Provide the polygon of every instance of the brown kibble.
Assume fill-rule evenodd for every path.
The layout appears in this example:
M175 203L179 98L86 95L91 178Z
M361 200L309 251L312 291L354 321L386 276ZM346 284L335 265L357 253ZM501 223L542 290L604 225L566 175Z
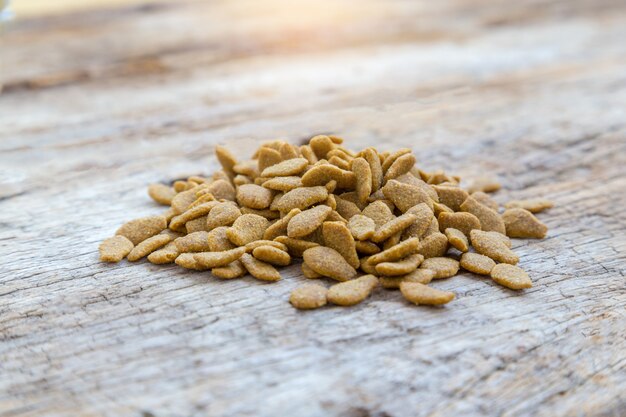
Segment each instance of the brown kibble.
M214 229L209 232L207 236L207 239L209 246L211 252L225 251L226 250L234 249L235 247L228 238L227 235L229 228L225 226L221 226Z
M478 253L485 255L498 262L506 263L514 265L519 261L519 257L509 248L506 245L505 241L493 234L487 232L476 230L472 230L470 237L472 245Z
M411 150L407 148L403 148L386 156L382 164L382 170L385 174L386 173L393 163L399 158L404 155L412 153L411 152Z
M296 208L303 210L313 205L326 200L328 196L328 190L323 186L317 186L313 187L304 187L292 190L284 194L284 196L277 202L277 207L281 212L286 213Z
M386 181L394 179L407 173L412 169L416 162L416 158L412 153L408 153L401 156L396 159L387 170L384 176L384 180Z
M236 175L234 179L233 178L233 182L236 187L246 184L252 184L253 182L251 178L247 176L243 175Z
M264 245L255 248L252 252L252 255L257 259L274 265L283 266L288 266L291 262L291 258L287 252L270 245Z
M222 202L216 204L211 210L208 215L206 220L207 228L211 230L221 226L231 226L237 218L239 218L242 214L240 210L236 205L229 202Z
M286 245L280 242L269 240L262 239L262 240L253 241L245 245L246 252L250 253L255 249L261 246L271 246L282 251L287 252L288 249Z
M402 282L400 285L401 292L407 300L417 305L440 305L445 304L451 301L455 298L455 293L439 290L417 282Z
M245 253L241 256L240 260L243 265L250 274L254 277L260 280L272 282L280 280L281 277L279 272L271 265L267 263L254 258L252 255Z
M309 309L315 309L326 305L327 301L327 294L328 290L323 286L315 284L304 284L293 290L290 295L289 301L295 308L308 310Z
M240 208L242 214L251 214L266 218L268 220L274 220L280 218L280 212L270 209L264 209L262 210L249 208L244 206Z
M117 235L106 239L99 245L100 260L104 262L119 262L131 252L134 246L132 242L126 237L121 235Z
M324 222L322 226L322 233L325 246L332 248L342 255L347 262L355 269L359 268L360 262L356 250L354 238L346 225L341 222Z
M173 188L162 184L156 183L158 184L151 184L148 188L148 193L151 198L156 202L163 205L170 205L173 199L177 193Z
M490 274L495 282L508 288L516 290L530 288L532 287L532 281L526 272L522 269L516 266L504 263L495 265Z
M419 265L421 264L424 259L423 255L415 254L407 257L401 260L393 262L384 262L376 264L375 268L378 274L388 276L394 276L405 275L416 270Z
M372 242L366 241L355 241L355 247L358 253L364 254L367 255L372 255L380 252L381 250L377 245Z
M207 215L212 209L220 203L215 201L210 201L193 207L188 209L183 213L179 215L172 218L169 225L169 228L175 231L182 231L188 222Z
M408 274L400 276L390 277L380 277L379 281L382 287L388 289L399 289L401 282L415 282L423 284L427 284L431 282L435 275L435 272L431 270L419 268Z
M179 253L198 252L211 251L211 247L208 240L209 232L203 231L191 233L185 236L177 238L174 243Z
M252 160L245 161L239 162L232 168L236 174L243 175L252 179L258 176L259 174L257 161Z
M229 240L234 244L240 246L246 245L248 243L253 241L262 239L265 231L269 226L269 221L264 217L253 214L244 214L236 219L231 228L228 229L226 234Z
M369 263L369 257L364 257L360 259L360 269L367 274L373 275L377 276L378 274L375 268L375 265Z
M435 274L433 279L439 279L451 277L457 274L460 264L456 259L445 257L433 257L424 260L420 267L426 269L432 270Z
M351 233L354 238L361 241L366 240L372 237L374 233L376 228L376 224L373 219L363 215L355 215L350 218L347 225Z
M177 248L173 241L171 241L164 246L164 247L149 254L147 258L150 263L157 264L166 264L173 263L180 253L179 253Z
M185 223L185 230L187 233L191 233L201 231L208 231L210 230L207 225L207 216L203 216ZM182 234L182 229L181 232Z
M362 157L367 161L370 166L372 185L371 189L373 193L377 191L382 187L383 179L383 172L379 155L374 148L366 148L362 153Z
M279 236L286 236L288 232L288 224L291 219L297 214L301 213L301 209L293 209L285 216L269 226L264 233L263 239L269 240L273 240Z
M304 260L311 269L324 276L340 281L346 281L352 279L356 274L356 270L343 258L339 252L331 248L321 246L317 246L304 251L303 256Z
M210 269L213 268L225 266L238 259L245 253L245 247L238 247L238 248L217 252L201 252L193 254L193 256L198 266Z
M150 254L165 245L171 241L171 236L164 234L159 234L144 240L134 247L131 252L127 255L127 259L132 262L140 259Z
M401 242L394 246L370 257L368 262L374 265L384 262L394 262L416 253L419 247L419 238L411 238Z
M468 238L462 232L457 229L450 228L445 229L445 234L451 246L462 252L467 252L469 249L469 245Z
M371 239L373 242L378 243L383 241L389 238L396 233L401 232L408 227L417 220L416 216L412 214L407 213L391 220L379 228L374 234Z
M279 163L282 161L282 157L279 151L265 146L259 148L257 156L258 168L258 172L263 172L267 168Z
M303 186L301 178L297 176L286 176L280 177L273 178L263 183L263 187L269 189L278 191L287 192L292 190Z
M372 291L378 284L378 280L376 276L372 275L366 275L359 278L337 284L330 287L327 294L327 300L334 304L342 306L351 306L359 303L366 299L370 295Z
M403 239L407 239L412 237L416 237L420 238L424 236L426 232L429 228L433 221L433 213L426 203L421 203L409 209L406 213L415 215L416 219L403 233Z
M175 263L180 266L187 269L191 269L201 271L208 270L209 268L201 266L197 262L194 257L195 254L191 253L184 253L176 257Z
M501 187L501 184L496 180L492 178L486 177L478 177L473 180L468 187L467 190L471 195L475 192L480 191L487 193L498 191Z
M372 175L370 166L368 162L363 158L357 158L352 161L352 171L356 178L356 191L358 199L361 204L366 204L371 193L372 189Z
M289 143L284 143L280 146L279 151L280 155L281 153L281 158L284 160L288 160L292 159L297 158L300 156L299 148Z
M453 228L462 232L465 236L469 237L471 230L478 229L476 230L481 230L481 222L474 214L463 212L451 213L441 212L438 217L439 228L444 231L449 228Z
M309 145L303 145L299 148L303 157L307 159L310 164L314 164L319 161L315 154L312 150Z
M305 187L319 186L324 185L333 180L337 182L337 187L344 189L354 189L356 182L356 178L353 172L346 170L344 170L334 165L326 163L319 163L308 170L302 177L302 182Z
M411 185L419 188L423 191L430 197L433 202L439 202L439 198L437 193L433 187L433 186L426 183L421 178L417 177L411 173L407 173L396 178L397 181L403 183Z
M553 207L554 203L549 200L541 198L534 198L536 199L518 200L512 200L505 204L505 208L508 209L519 208L527 210L533 213L537 213L542 211Z
M496 264L492 259L484 255L479 254L475 253L465 253L461 256L460 265L461 267L471 272L482 275L489 275L491 271Z
M420 242L417 252L418 253L424 256L424 258L429 258L440 257L444 256L448 249L448 240L446 236L441 233L437 232L428 236L421 241Z
M324 221L332 211L332 209L325 205L319 205L295 215L289 222L287 228L287 236L294 238L298 238L306 236L314 232L317 228L321 226Z
M318 159L322 159L326 158L327 153L334 149L335 145L329 137L325 135L319 135L314 137L310 139L309 145L317 157Z
M460 207L462 211L471 213L479 219L481 225L481 229L485 231L495 231L499 233L505 234L506 231L504 222L499 214L495 211L479 203L474 198L470 196L462 203Z
M435 185L433 187L438 194L439 202L445 205L455 212L460 210L461 205L467 198L469 196L467 192L458 187L445 186Z
M302 272L305 277L309 279L317 279L322 277L322 275L314 271L304 262L303 262L301 266Z
M344 199L338 196L335 196L336 206L336 210L344 219L350 220L354 215L361 214L361 211L358 206L354 203L350 201Z
M416 186L404 183L394 180L389 180L382 189L385 196L387 198L403 213L407 212L410 208L424 202L432 210L433 208L433 201L424 190Z
M332 156L328 161L329 163L338 167L344 170L349 170L350 168L350 163L344 159L338 156ZM335 151L330 151L333 152Z
M224 171L231 179L235 177L234 167L237 163L236 159L232 153L229 150L222 146L216 146L215 150L215 154Z
M127 222L118 229L115 234L123 236L127 238L135 245L136 245L149 238L161 232L167 227L167 223L165 217L157 215L153 216L144 217Z
M378 200L371 203L366 207L363 210L361 214L372 219L375 222L376 228L379 228L386 224L395 218L392 211L387 204L385 204L382 200Z
M440 203L434 202L433 203L433 208L435 216L438 216L440 213L445 212L450 213L454 213L454 211L445 205Z
M222 279L233 279L241 277L246 274L246 270L243 265L238 259L225 266L213 268L211 269L211 273L216 277Z
M237 201L240 205L251 208L260 210L268 208L272 202L273 196L272 191L264 187L254 184L245 184L239 187L238 187L236 195Z
M303 253L308 249L313 248L319 246L319 244L314 242L309 241L300 239L290 238L287 236L278 236L273 240L282 243L287 246L289 254L293 257L303 257Z
M528 210L521 208L511 208L513 209L508 209L502 214L502 218L505 224L506 232L506 236L517 238L545 238L548 229L546 225L541 222Z
M298 175L302 173L305 170L309 163L306 158L292 158L294 159L289 159L268 167L263 170L261 174L262 177L284 177Z
M215 199L220 200L226 200L235 201L236 196L236 192L234 187L228 180L221 179L214 182L208 187L208 191L213 195Z
M499 206L497 202L493 199L486 193L481 191L478 191L471 194L471 195L475 200L484 205L497 212L498 212L499 208Z

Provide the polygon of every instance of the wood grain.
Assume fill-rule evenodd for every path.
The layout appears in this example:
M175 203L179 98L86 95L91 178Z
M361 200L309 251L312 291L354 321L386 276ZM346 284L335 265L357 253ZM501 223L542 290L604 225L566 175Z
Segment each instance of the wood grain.
M186 1L114 7L18 20L5 33L2 49L4 91L0 101L0 416L407 416L626 416L626 195L626 8L622 0L387 2L367 0L299 2L297 1ZM261 139L280 137L296 142L319 132L341 133L352 147L413 148L424 170L440 168L468 177L486 172L499 176L504 186L496 200L541 196L554 200L557 206L539 217L551 227L546 240L516 240L514 246L536 286L519 294L467 273L434 285L457 293L458 299L444 308L415 308L396 292L380 290L369 301L350 309L333 307L311 312L296 312L287 302L289 292L303 280L296 265L286 269L281 283L261 284L249 277L223 283L206 275L146 263L103 265L97 259L97 244L128 218L160 211L146 196L147 184L215 170L214 145L224 143L243 157L249 155Z

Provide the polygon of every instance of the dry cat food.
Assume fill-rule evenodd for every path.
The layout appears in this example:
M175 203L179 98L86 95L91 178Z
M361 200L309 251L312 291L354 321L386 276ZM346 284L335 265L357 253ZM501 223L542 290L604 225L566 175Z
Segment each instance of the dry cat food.
M488 194L500 189L500 183L489 178L477 178L466 188L461 187L460 178L441 171L427 172L416 167L417 160L410 149L382 153L371 147L357 152L347 149L340 137L319 135L300 147L280 140L264 143L249 160L239 160L224 147L216 147L216 157L223 168L207 177L193 176L170 185L156 184L148 186L148 194L155 202L170 207L164 214L130 220L100 245L100 259L105 262L136 261L146 257L153 264L175 264L188 269L209 272L218 279L235 279L249 274L260 281L273 282L281 280L280 269L301 258L302 276L318 282L301 285L292 291L289 301L297 309L316 309L328 304L350 306L363 302L379 287L398 290L408 302L418 305L440 305L452 301L456 294L431 287L431 281L452 277L462 269L514 290L529 288L533 284L527 273L517 265L520 257L512 250L510 238L544 238L548 228L534 215L554 205L544 198L508 201L503 208ZM335 284L327 288L328 279Z

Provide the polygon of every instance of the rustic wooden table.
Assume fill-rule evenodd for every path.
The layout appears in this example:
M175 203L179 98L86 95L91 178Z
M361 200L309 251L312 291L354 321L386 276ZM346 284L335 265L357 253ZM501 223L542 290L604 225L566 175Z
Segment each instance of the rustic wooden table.
M0 106L0 416L432 416L626 416L626 5L623 0L499 1L375 1L188 1L97 7L15 20L5 33L1 49L3 90ZM260 140L279 137L297 141L319 132L339 132L354 148L374 145L384 149L413 147L424 170L439 168L469 176L485 171L497 175L506 189L495 195L498 200L542 196L556 201L556 207L540 217L551 227L547 240L517 240L514 245L536 286L520 294L466 273L436 285L457 292L458 299L441 309L411 307L395 292L381 290L367 302L350 309L332 307L303 314L286 303L290 290L303 281L298 266L289 267L280 283L264 285L250 278L221 283L205 274L145 263L108 265L98 263L97 244L130 217L160 211L146 196L146 184L214 170L217 166L212 150L220 142L247 156Z

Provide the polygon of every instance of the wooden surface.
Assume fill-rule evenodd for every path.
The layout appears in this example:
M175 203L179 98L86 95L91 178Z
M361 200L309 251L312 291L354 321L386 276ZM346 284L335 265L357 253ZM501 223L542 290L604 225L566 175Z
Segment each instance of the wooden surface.
M208 2L180 1L138 6L120 6L18 20L7 30L0 50L5 87L0 104L0 416L433 416L626 416L626 210L626 6L622 0L383 2L368 0L299 2L220 0ZM355 149L374 144L382 150L412 146L425 170L440 168L466 176L487 172L498 176L506 189L495 195L498 200L542 196L556 201L556 207L539 217L551 227L547 240L516 240L514 246L536 286L519 294L467 273L434 285L457 292L458 299L444 308L409 307L397 292L380 290L368 301L349 309L333 307L311 312L296 312L287 302L289 291L304 281L297 265L284 270L284 281L264 285L250 278L221 283L205 274L143 263L99 264L96 246L128 218L160 211L146 196L147 184L215 170L214 145L221 142L246 157L261 139L280 137L297 142L318 132L337 132Z

